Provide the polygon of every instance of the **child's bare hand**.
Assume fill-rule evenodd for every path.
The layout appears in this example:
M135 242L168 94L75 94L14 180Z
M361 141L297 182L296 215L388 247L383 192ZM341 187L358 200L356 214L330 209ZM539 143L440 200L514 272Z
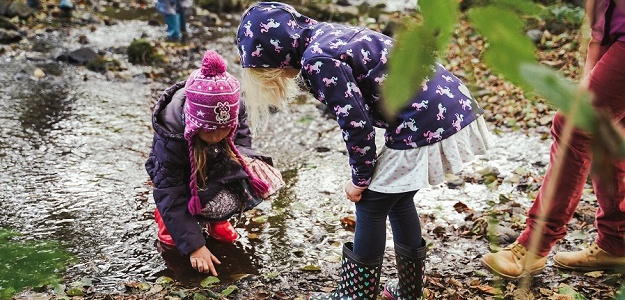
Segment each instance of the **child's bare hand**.
M192 267L202 273L210 273L214 276L218 276L214 264L221 264L217 257L210 252L206 246L202 246L202 247L195 251L190 254L190 260Z
M359 201L360 201L362 195L363 189L359 189L356 187L354 185L351 181L348 181L345 187L345 190L347 199L355 203Z

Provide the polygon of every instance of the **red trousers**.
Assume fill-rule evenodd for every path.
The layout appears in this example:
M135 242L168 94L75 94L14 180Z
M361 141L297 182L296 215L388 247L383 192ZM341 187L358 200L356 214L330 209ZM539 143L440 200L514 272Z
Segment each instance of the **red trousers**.
M590 171L592 159L591 147L593 140L591 136L579 130L574 129L570 141L564 145L562 138L562 132L565 122L564 117L558 113L554 118L551 132L554 139L550 153L550 163L539 193L528 213L527 226L517 241L527 248L532 248L530 242L532 234L541 234L537 247L537 254L546 256L554 245L567 233L566 225L571 219L579 203L584 186ZM614 255L625 256L625 159L608 157L609 170L602 170L602 176L593 175L592 180L599 207L596 214L595 226L599 232L596 242L600 248ZM617 42L609 47L602 47L600 58L590 74L589 89L594 94L593 105L611 113L615 123L625 124L625 42ZM539 213L544 205L546 189L550 184L556 184L550 206L546 210L546 217L541 227ZM564 159L557 182L551 182L556 171L552 168L557 159ZM560 158L556 155L560 147L567 147L564 157Z

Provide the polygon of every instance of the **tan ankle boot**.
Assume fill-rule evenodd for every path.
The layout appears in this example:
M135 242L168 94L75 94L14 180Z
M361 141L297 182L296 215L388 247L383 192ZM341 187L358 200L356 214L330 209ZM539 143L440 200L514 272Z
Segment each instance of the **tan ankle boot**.
M553 259L557 267L566 269L579 270L602 270L625 269L625 256L617 256L609 253L601 249L597 244L593 243L592 245L585 249L573 252L561 252L554 255Z
M517 242L515 242L497 253L487 253L481 260L482 264L488 269L494 273L506 279L516 279L528 275L538 273L544 269L548 258L533 254L528 255L525 247Z

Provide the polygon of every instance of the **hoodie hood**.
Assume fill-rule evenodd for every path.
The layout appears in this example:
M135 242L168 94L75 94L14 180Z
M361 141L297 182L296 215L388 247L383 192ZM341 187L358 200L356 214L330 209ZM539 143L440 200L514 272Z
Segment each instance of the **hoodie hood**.
M298 13L292 6L283 3L273 2L259 2L248 9L243 15L237 34L238 50L242 67L261 68L294 68L298 69L302 66L299 60L308 45L308 38L318 21Z
M152 116L152 125L156 133L168 139L180 140L184 140L183 132L184 130L183 104L185 103L185 81L180 81L165 90L161 95L155 105Z

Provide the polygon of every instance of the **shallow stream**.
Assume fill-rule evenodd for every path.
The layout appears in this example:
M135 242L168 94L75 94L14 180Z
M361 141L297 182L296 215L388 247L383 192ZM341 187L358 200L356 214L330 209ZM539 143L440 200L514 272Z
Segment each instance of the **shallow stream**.
M0 226L17 231L28 239L57 240L77 256L78 262L69 267L65 275L71 282L89 276L97 290L118 290L120 282L152 280L161 275L172 274L155 248L156 226L151 216L154 207L147 175L143 166L150 146L152 135L150 120L153 80L144 75L147 67L127 66L124 79L111 79L85 69L53 60L58 53L85 46L75 42L76 36L88 33L91 49L109 49L127 45L134 39L142 36L156 39L162 35L161 28L148 26L145 20L131 20L109 26L99 25L93 30L87 28L67 29L65 33L47 33L39 37L46 51L31 51L10 58L1 57L0 90L0 186ZM341 225L341 218L353 215L353 205L342 197L343 186L349 175L344 146L335 122L323 115L314 99L305 98L276 114L269 129L258 132L255 145L260 152L272 156L276 164L284 173L288 186L272 201L263 203L236 223L242 238L235 246L213 246L212 250L224 256L219 277L228 278L231 274L250 273L285 272L308 265L324 265L340 256L340 242L352 240L353 231ZM420 214L436 216L436 221L445 226L461 222L464 216L454 210L453 205L460 201L476 210L484 209L489 201L496 201L501 193L515 194L514 186L505 183L492 190L484 185L467 183L457 189L442 185L420 191L415 198ZM510 177L520 167L537 174L543 171L548 159L548 141L518 133L508 133L494 137L495 147L487 156L469 165L466 172L471 173L487 167L496 167L502 175ZM205 45L231 58L235 56L231 29L222 29ZM35 68L41 68L47 75L39 80L32 75ZM230 60L228 69L237 76L240 68ZM521 204L530 202L518 193Z

